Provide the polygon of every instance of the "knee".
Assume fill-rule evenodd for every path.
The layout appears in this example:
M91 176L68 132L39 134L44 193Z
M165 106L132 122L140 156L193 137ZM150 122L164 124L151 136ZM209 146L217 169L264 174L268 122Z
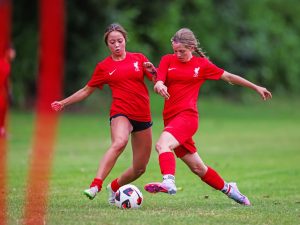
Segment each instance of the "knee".
M156 143L155 148L158 153L159 153L162 148L160 144L161 143Z
M129 139L123 138L116 138L118 139L114 140L111 146L111 147L113 150L114 151L117 153L121 153L123 151L127 144L128 140Z
M157 142L155 146L155 148L158 153L162 153L162 152L170 150L170 148L161 142Z

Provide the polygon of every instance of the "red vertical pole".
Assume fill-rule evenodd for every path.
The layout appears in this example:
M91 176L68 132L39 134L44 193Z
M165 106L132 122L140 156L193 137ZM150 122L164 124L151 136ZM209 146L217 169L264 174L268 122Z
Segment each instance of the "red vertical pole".
M56 134L56 130L58 119L58 114L52 111L50 105L53 101L61 98L62 82L64 67L64 0L39 0L40 11L39 20L40 20L39 67L38 92L35 130L33 144L33 150L29 172L24 218L24 224L29 225L36 225L45 224L49 183L52 165L52 159L54 152L54 145Z
M7 207L6 196L7 192L6 188L7 158L7 143L6 138L0 136L0 225L6 225L7 223ZM11 15L12 5L11 0L0 0L0 57L3 57L6 49L10 42L11 24Z

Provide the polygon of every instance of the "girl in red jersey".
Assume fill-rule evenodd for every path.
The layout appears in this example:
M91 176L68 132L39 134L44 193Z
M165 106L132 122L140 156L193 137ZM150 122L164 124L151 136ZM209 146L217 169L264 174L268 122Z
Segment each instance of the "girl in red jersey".
M163 113L164 125L164 129L156 145L156 149L159 155L159 163L163 179L162 183L150 183L145 186L145 190L151 193L164 192L164 193L175 194L177 190L175 184L175 158L173 152L203 181L212 187L223 192L230 198L243 205L250 205L248 198L240 193L235 183L226 183L215 170L204 164L196 149L195 144L192 137L196 132L198 128L198 119L197 100L200 87L207 80L217 80L221 79L231 84L235 84L247 87L255 91L265 100L272 98L271 94L266 88L258 86L239 76L232 74L221 69L208 60L202 51L198 46L198 42L192 31L186 28L182 28L171 38L174 54L169 54L162 57L158 70L157 81L154 87L155 92L166 98ZM153 65L148 65L148 69L154 69ZM198 53L199 57L193 56L193 52Z
M124 172L107 186L109 193L109 203L114 205L115 199L115 192L122 186L135 180L144 173L150 156L152 144L152 132L151 128L152 124L150 112L149 96L147 88L144 82L145 74L151 81L154 76L145 69L143 64L149 61L143 54L127 52L126 49L127 33L121 25L117 24L112 24L105 30L104 39L106 44L111 52L111 55L97 64L92 76L87 85L69 97L60 101L56 101L52 103L52 108L57 111L61 110L66 106L82 100L86 98L93 93L96 88L102 89L103 85L107 84L111 88L113 100L110 111L111 137L112 143L101 160L98 169L96 176L90 185L90 187L83 192L88 198L93 199L96 195L101 190L103 182L110 172L115 164L118 158L125 148L131 134L131 140L133 156L132 165Z
M4 56L3 58L0 58L0 138L4 138L6 136L5 123L6 115L8 106L9 94L9 77L11 70L11 63L15 57L16 53L13 47L9 46L5 51Z

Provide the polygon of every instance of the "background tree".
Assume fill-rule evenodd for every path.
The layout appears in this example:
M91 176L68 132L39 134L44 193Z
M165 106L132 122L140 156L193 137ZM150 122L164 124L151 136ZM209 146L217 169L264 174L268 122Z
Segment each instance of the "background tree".
M276 93L299 94L300 86L300 68L298 64L300 60L300 4L295 0L252 0L238 1L230 0L226 1L216 0L167 0L163 2L159 0L145 1L105 0L67 1L66 53L65 82L65 95L69 95L87 82L97 62L107 56L108 52L102 38L105 27L112 22L119 22L126 28L129 34L129 41L127 46L129 51L141 51L152 61L157 65L162 55L172 52L170 41L171 36L181 27L189 27L195 32L203 48L212 61L221 67L235 73L240 74L250 80L266 86ZM13 39L18 55L13 67L12 80L15 106L23 107L31 104L35 97L35 93L37 69L37 9L37 1L29 3L24 0L14 1L13 20ZM203 92L207 94L217 93L236 99L236 91L221 82L209 82L203 88Z

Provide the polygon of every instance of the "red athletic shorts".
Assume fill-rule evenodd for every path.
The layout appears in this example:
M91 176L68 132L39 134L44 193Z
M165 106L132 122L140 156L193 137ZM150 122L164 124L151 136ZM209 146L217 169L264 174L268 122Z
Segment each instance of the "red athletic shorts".
M188 112L181 112L175 116L168 119L164 120L164 127L165 125L164 131L166 131L172 134L180 144L181 145L174 149L174 151L177 157L180 158L187 154L188 153L195 153L197 150L195 146L195 144L192 138L193 136L196 132L198 128L198 116L196 113Z

